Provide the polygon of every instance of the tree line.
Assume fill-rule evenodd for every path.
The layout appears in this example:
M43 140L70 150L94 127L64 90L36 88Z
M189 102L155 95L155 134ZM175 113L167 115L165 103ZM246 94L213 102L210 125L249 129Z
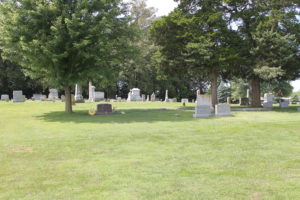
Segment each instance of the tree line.
M261 106L260 101L261 93L266 89L287 91L289 81L299 77L299 27L299 4L297 0L278 1L274 0L184 0L178 1L179 6L167 16L159 18L155 16L155 8L147 8L145 0L134 0L128 4L118 0L103 1L97 0L64 1L58 0L49 1L45 0L36 1L24 0L15 1L10 0L1 0L0 5L0 36L1 62L6 64L6 70L13 70L16 65L20 72L19 76L24 76L27 82L34 80L31 89L40 91L46 87L58 87L65 92L66 100L65 112L72 112L71 95L73 86L77 83L84 85L91 80L99 89L103 90L110 96L117 94L126 98L130 88L139 87L143 93L150 94L154 92L162 99L166 88L173 97L183 97L194 98L196 89L200 89L202 93L208 92L212 94L213 106L217 103L222 93L226 94L229 85L232 90L235 84L242 81L251 89L251 106ZM0 91L4 91L5 79L0 76Z

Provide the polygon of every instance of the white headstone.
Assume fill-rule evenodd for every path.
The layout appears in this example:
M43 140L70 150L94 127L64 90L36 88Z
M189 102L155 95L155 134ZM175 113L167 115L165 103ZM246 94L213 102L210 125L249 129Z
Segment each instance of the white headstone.
M10 95L4 94L2 95L1 96L1 101L5 101L9 100L9 96Z
M170 101L168 97L168 90L166 90L165 96L165 100L163 101L167 102L171 102Z
M131 89L128 95L128 97L127 101L142 101L142 99L140 95L140 89L136 88L132 88L134 89Z
M264 102L272 102L273 104L273 95L269 93L265 93L267 94L264 94Z
M211 95L197 95L197 105L205 105L212 106L211 97Z
M59 99L58 94L58 90L56 89L49 89L48 101L49 100L58 100Z
M225 103L223 104L219 104L215 106L215 115L218 116L229 116L233 115L231 113L231 108L229 104L225 104Z
M105 99L105 94L106 93L97 91L95 92L94 101L97 102L101 101Z
M156 97L155 93L152 93L151 98L152 103L153 102L156 101Z
M25 99L21 90L19 91L13 91L13 102L25 102Z
M84 101L84 99L82 95L82 87L78 84L76 84L75 89L75 96L74 96L76 104L77 103L83 103Z
M94 102L95 100L95 85L94 87L90 81L89 84L89 101Z
M189 100L187 99L181 99L181 103L189 103Z

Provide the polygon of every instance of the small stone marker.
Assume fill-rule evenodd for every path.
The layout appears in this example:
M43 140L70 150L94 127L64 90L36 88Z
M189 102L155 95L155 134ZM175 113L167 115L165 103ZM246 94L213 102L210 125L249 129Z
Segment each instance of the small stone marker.
M10 95L4 94L2 95L1 96L1 101L5 101L9 100L9 96Z
M215 106L215 115L218 116L232 116L231 112L231 108L229 104L219 104Z
M25 102L25 99L21 90L17 91L13 91L13 102Z
M98 104L97 106L97 110L95 115L109 115L113 113L112 106L111 104Z
M181 103L189 103L189 100L187 99L181 99Z
M47 96L46 95L42 95L40 99L42 101L47 101Z
M156 96L154 92L153 92L151 96L151 102L155 102L156 100Z
M227 104L231 104L231 97L227 97Z
M42 94L33 94L33 95L32 99L35 100L41 100Z
M48 100L53 101L58 100L59 99L58 94L58 90L56 89L49 89L49 91Z
M280 102L280 108L288 108L289 106L289 102L285 101L284 102Z

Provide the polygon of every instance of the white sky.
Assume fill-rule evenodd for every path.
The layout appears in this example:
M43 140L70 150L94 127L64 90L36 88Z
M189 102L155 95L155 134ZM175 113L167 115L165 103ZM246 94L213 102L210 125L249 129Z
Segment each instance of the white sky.
M159 16L168 15L177 5L177 3L172 0L147 0L147 3L148 7L153 7L157 9L157 16ZM294 87L294 91L300 91L300 80L295 81L291 82L292 86ZM131 1L129 0L124 0L127 1Z
M149 7L153 7L158 9L157 13L157 17L158 16L168 15L176 6L177 8L177 3L172 0L147 0L147 4Z

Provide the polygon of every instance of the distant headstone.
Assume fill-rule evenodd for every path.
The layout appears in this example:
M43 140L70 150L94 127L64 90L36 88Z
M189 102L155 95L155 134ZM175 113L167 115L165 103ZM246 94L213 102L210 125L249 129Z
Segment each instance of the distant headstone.
M113 113L112 106L111 104L98 104L97 106L97 110L95 115L109 115Z
M215 106L215 115L218 116L229 116L233 115L231 113L231 109L230 104L219 104Z
M42 94L33 94L33 95L32 99L37 100L41 100Z
M146 101L149 102L150 100L150 95L147 95L147 97Z
M90 81L89 84L89 101L94 102L95 100L95 85L94 87Z
M25 99L23 95L23 93L20 89L20 91L13 91L13 102L25 102Z
M59 100L58 94L58 90L56 89L49 89L49 91L48 100L52 101Z
M152 102L156 101L156 97L155 93L152 93L151 98L151 102Z
M172 101L172 102L176 103L177 102L177 98L173 98Z
M168 90L166 90L165 95L165 100L163 101L167 102L171 102L170 101L168 97Z
M300 112L300 108L297 108L297 111Z
M47 96L46 95L42 95L40 99L42 101L47 101Z
M249 104L249 98L245 97L241 97L239 100L239 105L242 106L248 106Z
M76 84L75 89L75 95L74 99L75 97L75 102L78 103L84 103L84 99L82 95L82 87L78 84Z
M227 97L227 104L231 104L231 97Z
M192 103L195 103L195 101L196 100L192 99Z
M195 118L204 118L212 116L211 109L212 106L211 101L211 95L203 95L199 94L199 91L197 91L197 101L195 109L195 114L192 116Z
M142 101L144 102L146 99L145 94L142 94Z
M66 99L65 95L61 95L61 102L65 102L66 100Z
M122 102L122 98L121 97L117 97L117 102Z
M94 101L96 102L103 101L105 98L105 93L103 92L96 92L94 93L95 97L94 95Z
M2 95L1 96L1 101L5 101L9 100L9 96L10 95L4 94Z
M181 99L181 103L189 103L189 99Z
M128 95L127 101L142 101L142 97L140 95L140 89L136 88L132 88L134 89L131 89Z
M273 107L273 95L269 93L265 93L267 94L264 94L264 98L263 107L268 110L271 110Z
M289 106L289 102L285 101L284 102L280 102L280 108L288 108Z

